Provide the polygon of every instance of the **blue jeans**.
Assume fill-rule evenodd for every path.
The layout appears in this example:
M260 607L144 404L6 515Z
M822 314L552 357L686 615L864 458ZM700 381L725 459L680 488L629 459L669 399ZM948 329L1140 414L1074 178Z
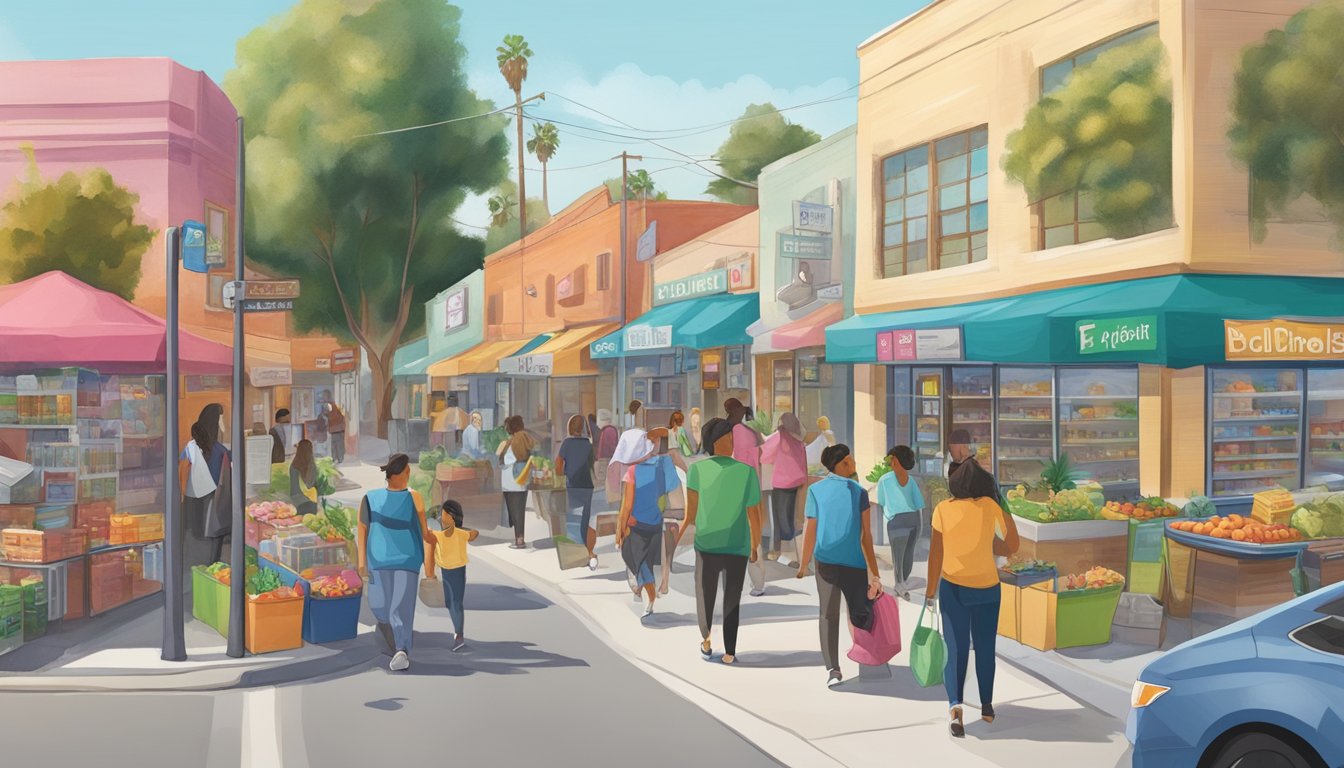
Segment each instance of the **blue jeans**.
M574 542L581 545L586 545L587 539L587 533L592 521L591 513L594 490L586 488L570 488L566 490L567 500L567 533Z
M370 609L377 621L391 626L396 650L410 652L412 645L414 616L418 594L418 572L413 571L380 569L371 571L367 590Z
M995 648L1001 596L1000 585L984 588L970 588L950 583L944 579L939 583L937 596L944 627L944 637L947 648L947 658L944 673L944 682L950 706L963 704L964 687L972 646L975 652L975 661L981 706L992 705L996 663Z
M439 568L445 597L445 604L453 622L456 634L463 635L464 617L464 597L466 582L466 565L458 568L450 569Z

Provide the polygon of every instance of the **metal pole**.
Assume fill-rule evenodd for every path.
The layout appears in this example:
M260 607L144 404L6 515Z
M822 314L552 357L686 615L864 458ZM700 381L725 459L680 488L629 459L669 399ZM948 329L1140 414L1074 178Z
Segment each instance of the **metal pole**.
M235 297L233 331L232 417L231 436L233 467L231 486L233 507L230 540L230 568L235 577L231 580L227 655L236 659L244 656L245 586L246 568L243 533L245 529L244 515L246 479L246 443L244 435L244 411L245 407L243 378L245 365L244 292L239 291ZM245 150L244 139L244 119L240 116L237 120L237 149L235 230L235 281L241 284L244 279Z
M628 236L627 200L628 196L628 159L642 160L641 156L633 156L624 150L620 156L622 164L620 214L620 315L619 322L623 327L628 321ZM618 362L618 373L616 377L617 399L613 409L616 413L621 429L624 429L627 400L626 375L628 371L624 348Z
M166 245L165 390L165 493L164 609L161 656L164 661L186 661L184 634L183 549L185 543L178 472L179 394L179 320L178 316L180 245L179 228L169 227L166 234Z

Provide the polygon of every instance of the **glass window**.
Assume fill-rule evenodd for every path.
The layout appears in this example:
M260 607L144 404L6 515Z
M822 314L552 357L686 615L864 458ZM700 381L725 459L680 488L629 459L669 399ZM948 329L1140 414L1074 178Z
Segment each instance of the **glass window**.
M1293 489L1301 487L1301 443L1302 371L1293 369L1262 368L1258 369L1213 369L1210 378L1210 466L1211 496L1247 495L1278 487Z
M1307 423L1308 429L1306 467L1306 485L1326 484L1334 488L1344 487L1344 369L1325 369L1307 371Z
M978 248L965 236L988 233L988 129L983 127L939 139L931 144L910 149L884 159L881 166L884 178L882 259L879 268L879 277L899 276L979 261L987 256L987 237L977 238ZM938 241L935 260L929 258L929 239ZM930 188L937 192L931 202L929 197ZM933 161L933 173L930 179L930 153ZM930 217L934 225L930 232Z
M1028 482L1036 482L1039 478L1042 463L1054 459L1054 369L1047 367L1004 367L999 369L998 435L999 439L997 461L1000 482L1009 485Z
M909 367L899 366L889 366L887 370L887 442L889 446L909 445L911 440L911 376ZM922 471L918 465L916 471Z
M611 289L611 253L604 253L597 256L596 271L596 278L597 290L603 291Z
M1339 656L1344 656L1344 620L1336 616L1330 616L1300 628L1292 633L1290 637L1299 643L1314 650Z
M1106 486L1137 485L1139 478L1138 391L1138 370L1134 367L1120 368L1061 368L1059 374L1059 434L1061 454L1067 454L1071 464L1090 478Z

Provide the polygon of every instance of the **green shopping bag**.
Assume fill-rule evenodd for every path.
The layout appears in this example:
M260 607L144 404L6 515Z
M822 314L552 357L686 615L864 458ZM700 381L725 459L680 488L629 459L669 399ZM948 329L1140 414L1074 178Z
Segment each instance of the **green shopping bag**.
M922 609L912 637L910 651L910 668L918 685L925 687L937 686L943 682L943 676L946 659L946 648L943 638L934 625L934 620L931 615L930 625L925 626L923 621L927 608L926 604Z

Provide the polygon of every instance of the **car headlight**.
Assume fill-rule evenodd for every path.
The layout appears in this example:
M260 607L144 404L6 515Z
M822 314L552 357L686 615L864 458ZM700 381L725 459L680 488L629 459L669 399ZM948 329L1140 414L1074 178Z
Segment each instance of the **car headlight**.
M1136 681L1132 690L1131 705L1134 708L1142 708L1147 706L1171 689L1169 687L1148 683L1141 681Z

